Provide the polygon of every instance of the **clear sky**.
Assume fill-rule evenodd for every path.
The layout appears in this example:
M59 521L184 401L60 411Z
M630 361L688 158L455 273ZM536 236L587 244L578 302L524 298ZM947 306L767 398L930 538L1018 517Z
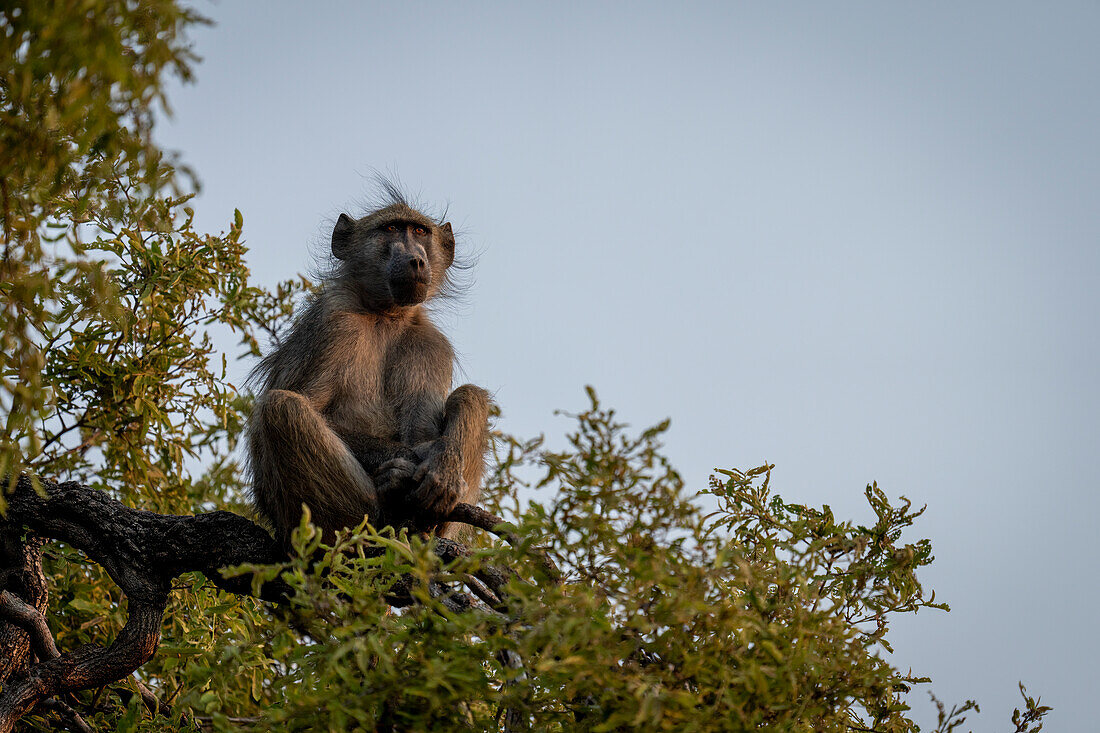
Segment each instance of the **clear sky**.
M832 506L838 515L868 521L861 492L872 481L929 509L909 539L932 538L937 561L921 578L953 612L924 612L894 628L894 664L933 677L932 691L949 703L976 697L985 712L969 721L974 731L1007 731L1020 679L1056 709L1047 728L1084 731L1095 725L1098 584L1095 559L1100 431L1100 6L1093 2L763 3L389 3L202 2L196 6L217 24L196 33L197 83L171 92L175 114L158 136L196 169L205 187L197 204L200 227L221 231L240 207L255 276L268 285L307 269L323 223L364 198L372 169L391 170L428 205L447 206L465 249L481 253L472 288L442 323L461 355L466 378L493 390L512 433L560 436L570 423L552 411L583 408L585 383L638 428L672 417L667 450L693 488L702 488L712 468L777 464L772 484L787 500ZM911 697L919 722L935 719L925 690Z

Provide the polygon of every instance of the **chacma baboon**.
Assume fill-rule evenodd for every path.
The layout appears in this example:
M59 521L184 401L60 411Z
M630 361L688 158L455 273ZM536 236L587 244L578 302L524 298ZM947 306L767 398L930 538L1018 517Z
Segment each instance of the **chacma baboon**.
M469 384L451 391L454 354L450 342L430 321L422 305L448 284L448 269L454 261L455 239L450 224L435 221L409 205L395 188L388 185L389 203L358 220L341 213L332 233L333 267L280 344L259 363L251 378L261 386L247 430L254 502L258 511L271 522L278 539L285 544L300 520L302 504L309 506L312 520L329 542L336 530L357 525L366 515L375 526L393 525L450 535L448 524L439 523L459 502L477 502L487 446L489 401L486 391Z

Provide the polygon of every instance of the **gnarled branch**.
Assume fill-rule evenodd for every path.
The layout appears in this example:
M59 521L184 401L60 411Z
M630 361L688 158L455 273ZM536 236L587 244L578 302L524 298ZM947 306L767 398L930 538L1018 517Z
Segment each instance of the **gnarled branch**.
M218 587L237 594L252 595L252 577L247 574L234 577L223 575L222 568L248 563L262 565L286 561L285 552L262 527L241 516L223 510L194 516L165 515L127 507L103 492L75 482L57 483L40 478L41 494L24 474L8 499L7 516L0 521L0 532L9 544L28 529L33 558L21 560L36 567L14 574L24 582L4 582L6 589L0 596L0 656L22 654L21 660L12 660L0 670L0 733L12 731L16 721L42 701L62 693L103 686L125 678L151 658L159 645L161 623L173 579L189 571L199 571ZM128 619L111 646L90 645L59 654L42 614L45 607L45 590L36 588L28 604L26 579L36 580L38 537L66 542L103 567L128 598ZM502 521L477 507L462 504L446 519L493 531ZM452 610L465 610L475 602L466 594L442 586L430 589ZM277 578L262 585L258 597L275 602L285 599L290 589ZM407 605L413 601L407 579L399 579L386 595L392 605ZM462 544L439 538L435 551L446 562L468 553ZM478 578L497 593L505 578L493 571ZM5 636L5 625L19 633ZM5 646L8 636L16 641ZM11 561L10 547L5 556Z

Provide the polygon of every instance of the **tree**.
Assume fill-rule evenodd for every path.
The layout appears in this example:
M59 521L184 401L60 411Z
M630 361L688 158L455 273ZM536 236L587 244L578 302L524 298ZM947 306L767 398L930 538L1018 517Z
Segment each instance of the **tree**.
M707 515L659 450L665 423L634 434L590 392L565 452L498 434L483 513L465 507L458 519L482 529L462 544L358 527L326 549L304 519L291 557L279 552L264 529L249 521L235 448L249 400L225 380L226 358L212 346L215 329L233 335L247 358L292 315L292 302L309 285L301 278L267 290L249 282L239 212L222 235L196 233L188 206L193 179L152 143L153 113L166 73L191 78L186 28L202 19L171 0L20 3L0 13L0 116L3 258L0 262L0 398L5 420L0 442L0 515L0 729L55 730L329 729L610 730L630 729L913 730L904 695L920 679L901 674L883 656L893 615L942 605L922 588L915 573L933 560L928 540L901 541L921 512L872 485L865 492L877 521L868 527L837 520L830 511L786 502L771 492L770 466L718 472L705 492L716 509ZM1047 709L1027 696L1016 730L1037 730ZM941 710L940 730L952 730L974 705Z

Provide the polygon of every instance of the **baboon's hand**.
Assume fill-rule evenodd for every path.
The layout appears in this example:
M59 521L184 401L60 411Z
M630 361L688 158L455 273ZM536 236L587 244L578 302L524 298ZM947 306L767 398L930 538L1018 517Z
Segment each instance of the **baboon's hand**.
M466 491L460 454L444 445L437 444L417 469L412 478L418 485L412 496L413 502L434 517L444 517L452 511Z
M407 459L398 457L383 463L376 472L373 477L376 489L380 495L384 498L393 493L403 493L413 482L413 477L418 468L417 464Z

